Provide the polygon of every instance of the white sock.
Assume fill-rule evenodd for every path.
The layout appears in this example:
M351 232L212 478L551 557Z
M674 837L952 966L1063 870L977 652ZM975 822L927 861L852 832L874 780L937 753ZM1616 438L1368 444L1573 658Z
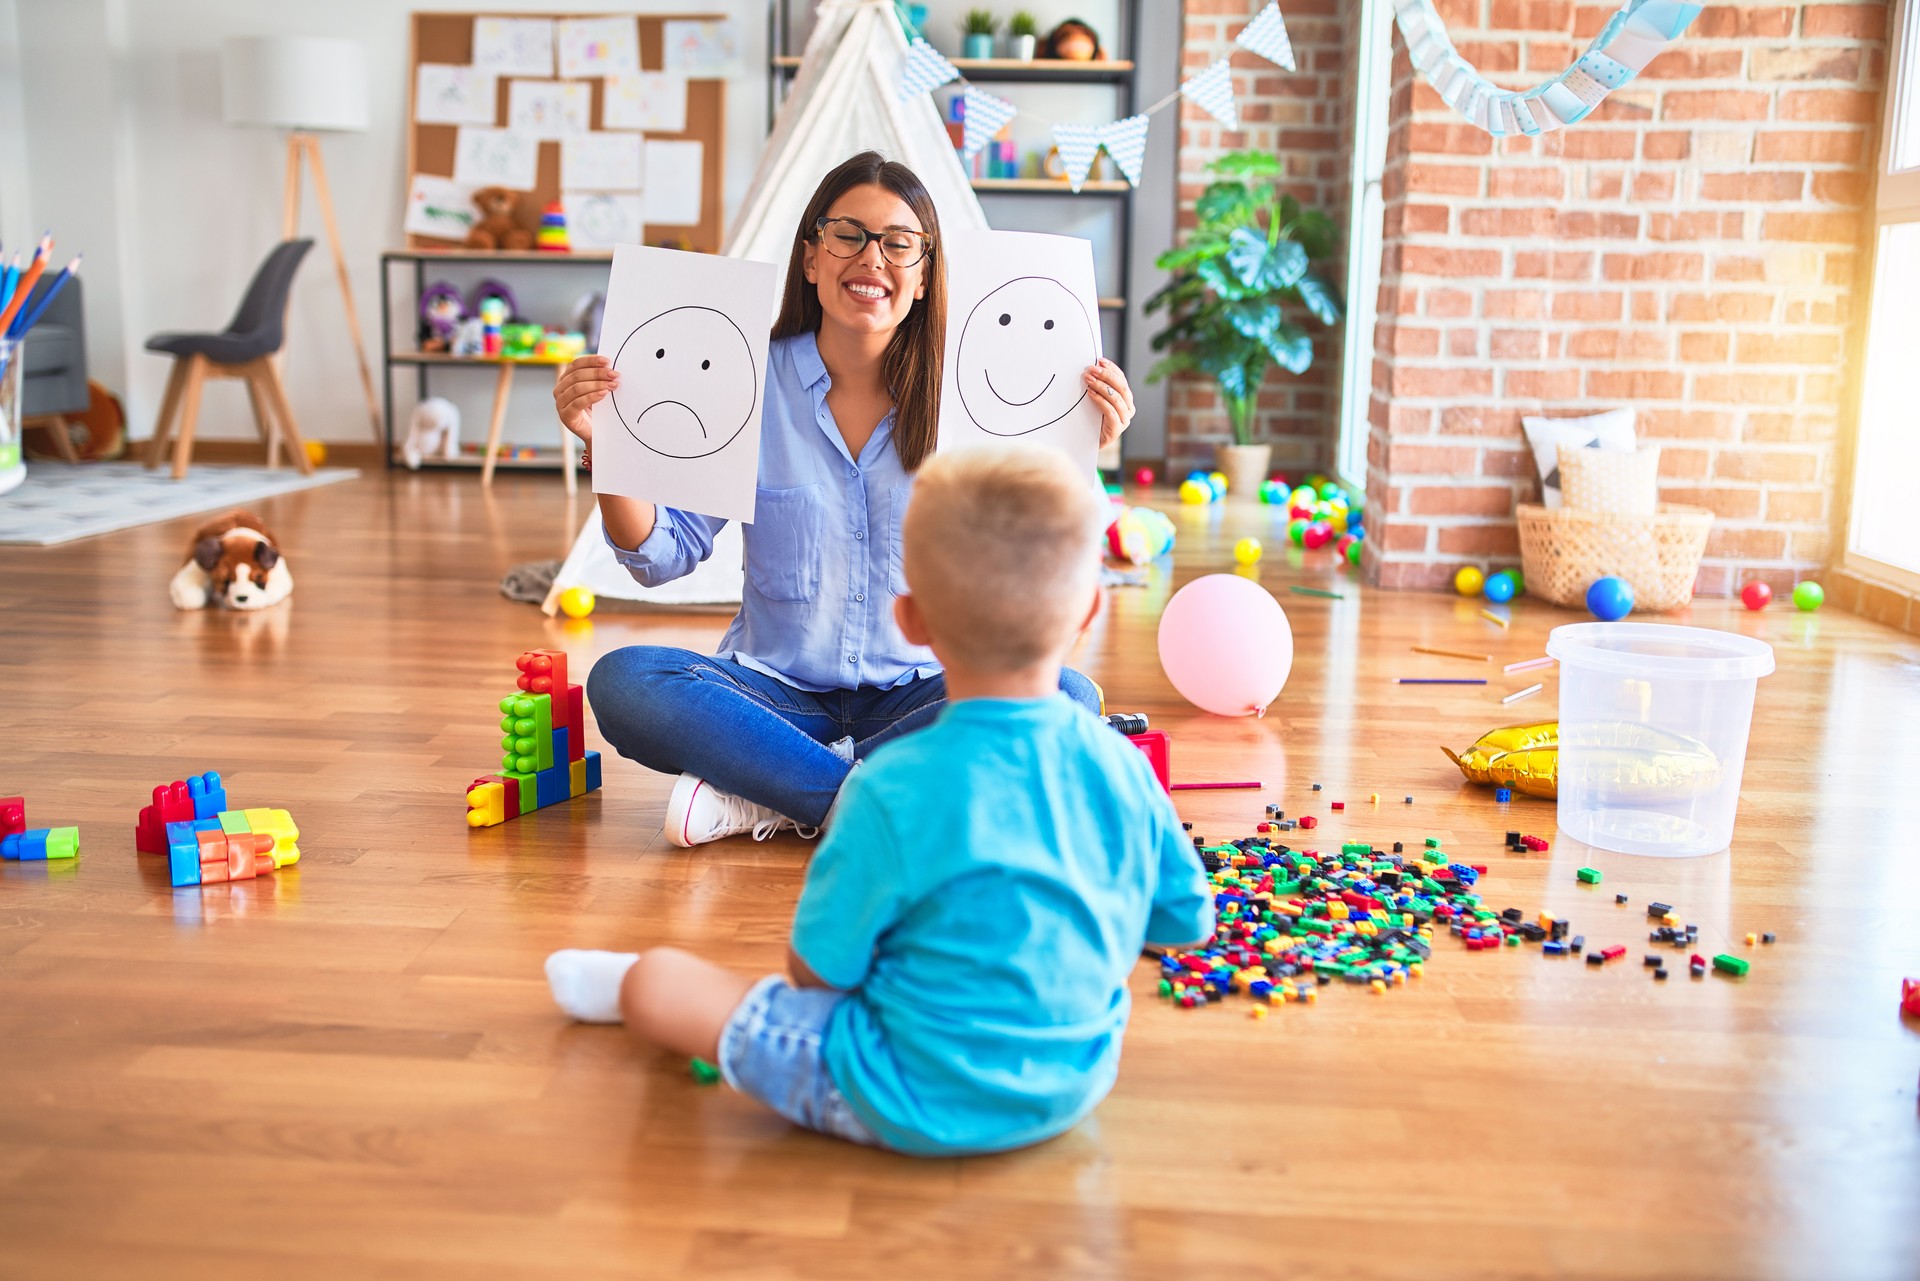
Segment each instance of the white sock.
M638 959L638 954L578 949L565 949L551 954L544 963L554 1000L567 1014L582 1023L621 1024L620 991L625 975Z

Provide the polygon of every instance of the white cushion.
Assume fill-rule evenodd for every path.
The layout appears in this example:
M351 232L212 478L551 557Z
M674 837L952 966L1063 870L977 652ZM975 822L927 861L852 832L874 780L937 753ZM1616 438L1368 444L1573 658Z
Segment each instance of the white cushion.
M1563 505L1558 472L1558 449L1563 444L1578 448L1595 448L1613 451L1631 451L1635 450L1634 411L1630 408L1621 408L1583 417L1555 418L1523 416L1523 427L1535 459L1542 486L1542 503L1551 510Z

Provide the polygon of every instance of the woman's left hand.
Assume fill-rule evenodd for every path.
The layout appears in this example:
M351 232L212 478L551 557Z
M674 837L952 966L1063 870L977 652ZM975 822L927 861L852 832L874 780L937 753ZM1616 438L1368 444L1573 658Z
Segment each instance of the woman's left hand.
M1112 361L1103 358L1085 372L1084 379L1088 391L1101 413L1100 448L1108 447L1129 426L1135 414L1135 403L1125 372Z

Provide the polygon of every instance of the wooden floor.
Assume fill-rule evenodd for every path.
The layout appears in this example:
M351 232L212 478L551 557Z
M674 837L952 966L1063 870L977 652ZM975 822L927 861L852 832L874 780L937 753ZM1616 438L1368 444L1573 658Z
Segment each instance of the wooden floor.
M1267 801L1327 817L1318 841L1442 838L1458 855L1487 864L1490 903L1571 916L1591 945L1625 944L1629 961L1597 972L1525 949L1469 954L1443 938L1423 982L1376 998L1342 987L1254 1022L1240 1001L1186 1013L1161 1004L1143 964L1120 1083L1087 1124L1039 1149L991 1159L917 1162L799 1133L741 1096L690 1082L684 1063L635 1051L617 1030L571 1026L550 1005L540 963L551 948L680 944L755 970L776 966L809 847L791 838L674 851L658 835L668 781L614 760L598 796L470 835L460 792L495 757L495 703L521 648L564 645L578 664L630 642L712 645L724 618L603 613L585 624L550 623L495 590L508 565L561 554L576 524L553 478L504 476L488 497L470 477L400 475L285 496L259 507L286 545L298 587L291 603L255 616L175 613L165 591L195 521L177 521L49 550L0 548L1 794L25 792L33 825L80 824L78 865L0 865L0 1278L718 1277L1905 1278L1920 1276L1920 1028L1897 1014L1900 975L1920 975L1920 644L1849 616L1698 606L1690 621L1764 636L1780 663L1761 689L1741 826L1731 854L1677 863L1606 855L1559 840L1544 854L1506 855L1506 827L1553 836L1551 805L1522 800L1511 819L1440 755L1500 723L1550 716L1554 691L1504 710L1494 688L1395 688L1392 675L1459 673L1459 664L1409 653L1418 642L1531 658L1565 613L1524 600L1504 633L1454 597L1361 592L1319 556L1302 568L1273 551L1259 571L1292 616L1299 657L1282 701L1264 721L1209 719L1177 701L1153 657L1154 619L1176 583L1225 565L1233 537L1267 527L1266 510L1179 510L1180 554L1143 588L1117 589L1078 658L1118 709L1145 710L1175 737L1175 778L1260 778L1262 793L1183 793L1181 811L1209 836L1244 834ZM218 768L236 805L289 807L301 825L303 861L272 880L175 892L130 842L135 812L156 782ZM1703 927L1703 949L1752 955L1748 979L1654 983L1640 966L1646 901L1657 896ZM1343 587L1340 601L1285 594L1292 582ZM1778 932L1777 946L1744 950L1748 930ZM1598 891L1574 883L1587 862L1605 871Z

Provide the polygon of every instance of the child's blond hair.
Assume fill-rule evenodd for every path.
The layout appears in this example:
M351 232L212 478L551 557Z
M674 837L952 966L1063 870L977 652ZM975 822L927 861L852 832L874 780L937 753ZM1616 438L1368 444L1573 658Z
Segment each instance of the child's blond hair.
M1090 610L1097 585L1103 512L1091 482L1060 452L1033 445L970 447L938 453L918 472L903 531L905 576L929 631L953 661L983 672L1013 672L1063 655Z

